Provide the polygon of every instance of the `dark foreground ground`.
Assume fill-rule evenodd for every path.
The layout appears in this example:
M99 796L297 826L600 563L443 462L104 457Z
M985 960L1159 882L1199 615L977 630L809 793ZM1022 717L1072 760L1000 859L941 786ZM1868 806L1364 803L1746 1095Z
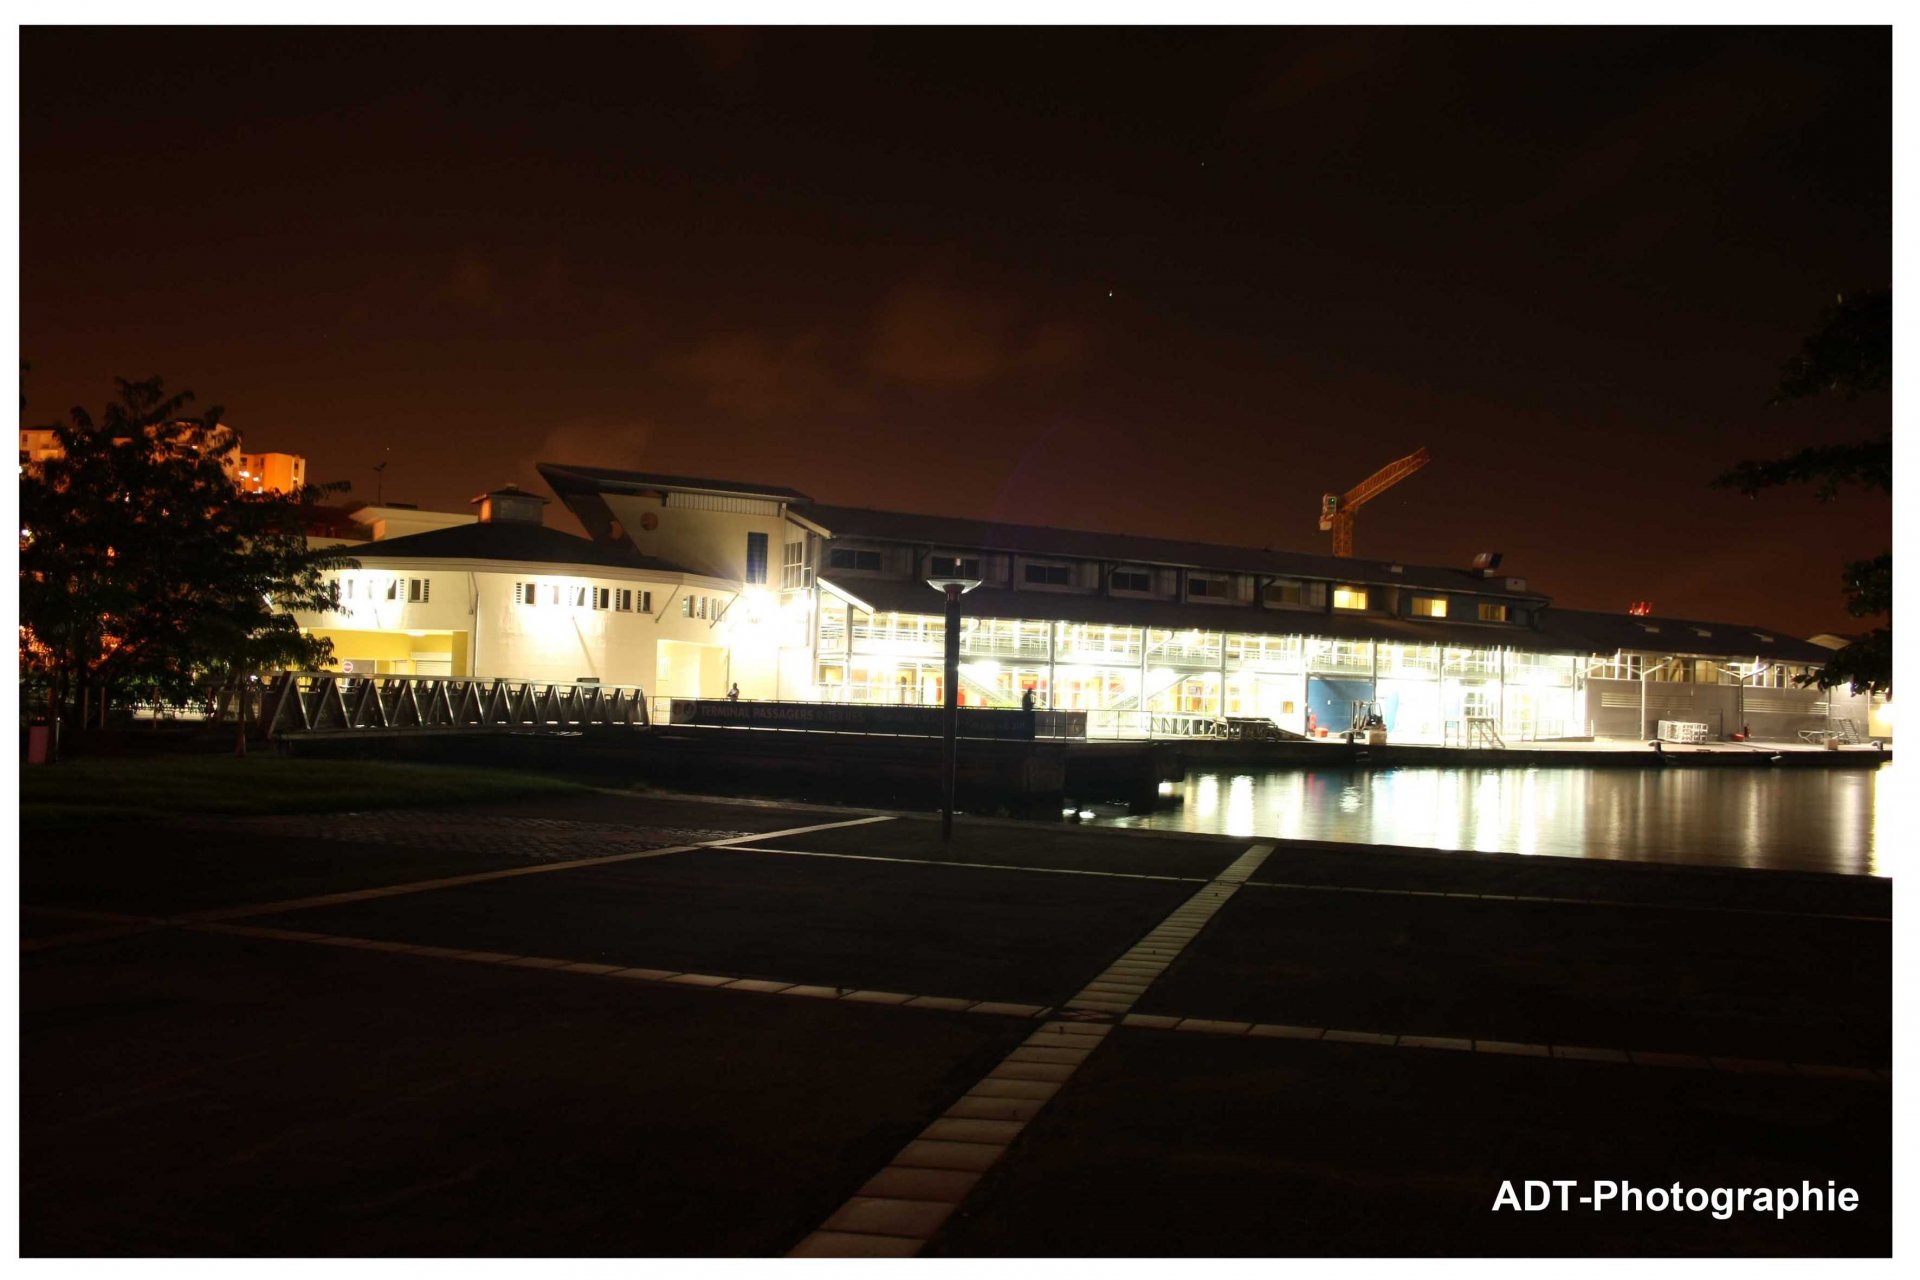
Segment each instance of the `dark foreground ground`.
M425 811L165 821L29 833L22 851L21 1237L24 1254L547 1255L1318 1255L1885 1254L1891 1250L1890 895L1887 881L1312 846L967 822L944 849L934 822L760 805L589 794ZM1702 1212L1494 1211L1503 1180L1606 1179L1647 1187L1853 1187L1857 1211L1714 1217Z

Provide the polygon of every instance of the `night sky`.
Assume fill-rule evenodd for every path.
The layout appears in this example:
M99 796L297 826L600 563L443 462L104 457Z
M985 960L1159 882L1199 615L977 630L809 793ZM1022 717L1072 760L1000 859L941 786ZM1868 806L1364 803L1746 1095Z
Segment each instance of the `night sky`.
M1765 406L1778 370L1834 294L1891 282L1891 39L1884 28L1843 30L597 31L32 30L22 32L22 332L27 426L106 400L113 376L159 375L224 406L251 449L295 452L369 502L384 458L386 498L448 509L509 480L542 491L536 459L788 484L831 502L1320 552L1316 499L1425 444L1434 462L1359 515L1360 556L1460 566L1485 549L1565 606L1661 612L1814 631L1860 629L1842 610L1839 563L1890 546L1890 503L1856 494L1824 507L1800 490L1747 499L1705 487L1730 462L1886 429L1889 401Z

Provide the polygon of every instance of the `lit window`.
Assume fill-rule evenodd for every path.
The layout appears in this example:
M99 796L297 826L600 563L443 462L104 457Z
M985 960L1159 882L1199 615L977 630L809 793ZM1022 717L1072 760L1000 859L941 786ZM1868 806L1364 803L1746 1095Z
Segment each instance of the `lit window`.
M1368 608L1368 592L1363 588L1352 586L1341 585L1334 588L1333 597L1333 607L1337 609L1356 610L1364 610Z
M693 599L692 595L682 596L682 605L681 616L690 618L693 617Z
M1422 617L1444 618L1448 616L1448 601L1443 597L1416 597L1412 601L1412 615Z
M1296 582L1275 582L1267 584L1263 591L1263 601L1269 605L1299 605L1304 603L1304 593L1303 584Z
M1483 603L1478 604L1478 617L1480 621L1491 622L1506 622L1509 618L1509 606L1502 604Z

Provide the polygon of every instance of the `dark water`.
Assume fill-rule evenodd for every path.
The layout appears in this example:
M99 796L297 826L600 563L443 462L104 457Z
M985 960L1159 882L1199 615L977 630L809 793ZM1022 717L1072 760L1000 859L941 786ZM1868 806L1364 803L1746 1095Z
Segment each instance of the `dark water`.
M1171 788L1178 802L1139 816L1094 818L1098 825L1373 844L1892 876L1894 764L1872 769L1552 769L1399 768L1375 771L1195 771Z

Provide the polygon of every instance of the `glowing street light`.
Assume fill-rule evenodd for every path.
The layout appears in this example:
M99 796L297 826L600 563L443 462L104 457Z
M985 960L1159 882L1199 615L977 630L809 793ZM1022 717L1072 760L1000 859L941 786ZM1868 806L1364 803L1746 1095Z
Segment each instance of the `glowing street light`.
M980 585L980 580L960 577L929 577L927 581L929 586L945 595L945 627L943 701L943 774L944 798L941 829L943 842L950 840L956 791L957 696L960 630L960 596Z

